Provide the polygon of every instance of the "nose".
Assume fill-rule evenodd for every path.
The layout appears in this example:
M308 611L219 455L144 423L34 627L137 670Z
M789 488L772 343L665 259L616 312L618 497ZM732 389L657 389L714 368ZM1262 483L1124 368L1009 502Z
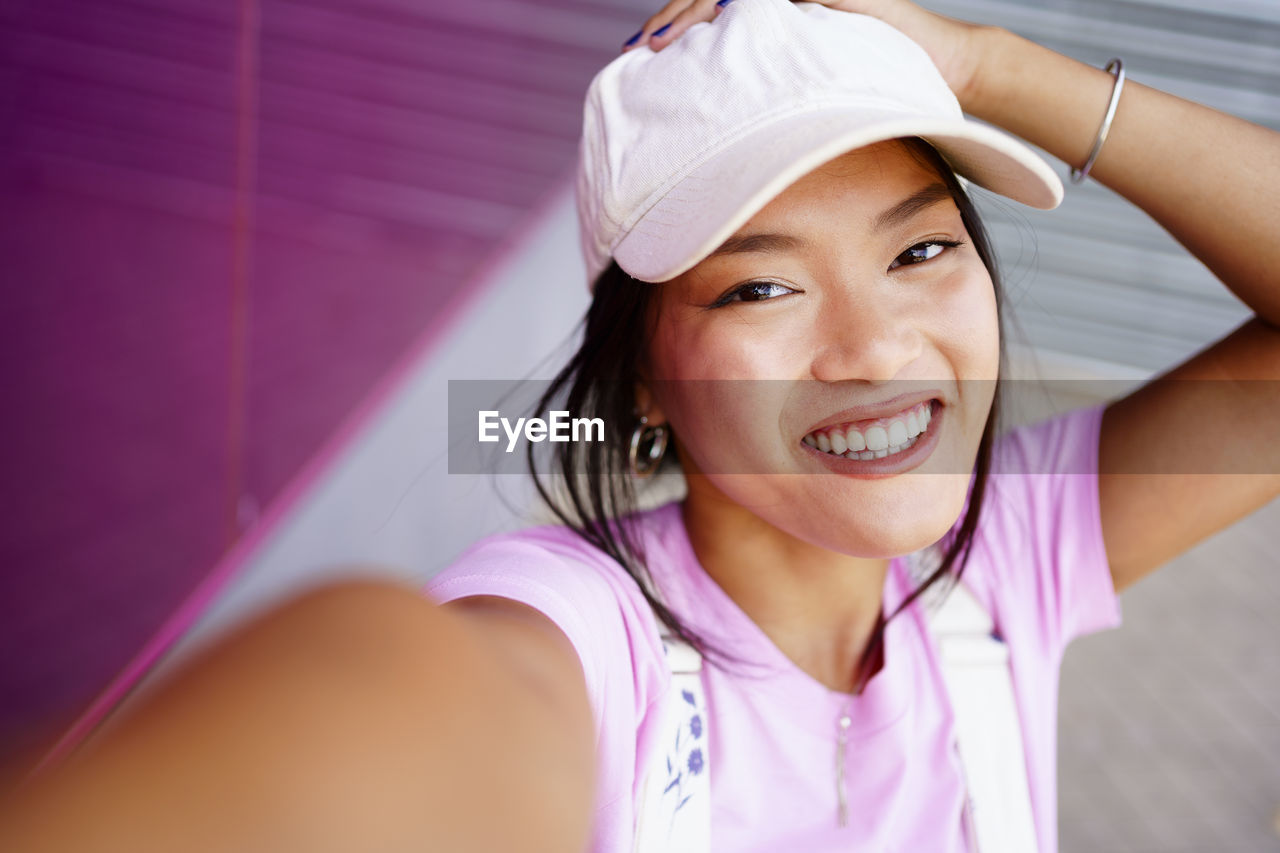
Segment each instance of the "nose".
M830 382L854 379L881 385L891 381L923 353L924 338L911 306L890 296L894 284L887 288L868 288L851 285L832 289L829 298L824 301L817 324L812 370L815 379Z

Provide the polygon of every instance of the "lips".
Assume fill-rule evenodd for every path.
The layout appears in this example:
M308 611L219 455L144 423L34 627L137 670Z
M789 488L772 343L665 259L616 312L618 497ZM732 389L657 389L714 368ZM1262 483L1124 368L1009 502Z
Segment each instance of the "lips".
M802 451L832 473L856 479L874 480L897 476L915 469L928 460L940 442L941 430L945 428L944 417L945 408L940 402L931 404L934 413L927 429L912 440L899 452L882 456L879 451L871 459L862 459L863 454L854 454L851 450L843 455L827 452L806 442L802 443Z
M860 421L851 426L839 425L808 434L803 439L804 443L826 452L844 455L847 451L854 452L868 451L881 455L896 453L928 429L936 402L924 402L891 417Z
M929 389L924 391L900 395L874 404L844 409L813 425L805 430L806 435L838 425L845 427L858 426L859 422L876 420L896 415L922 402L935 399L942 401L941 391L937 389Z

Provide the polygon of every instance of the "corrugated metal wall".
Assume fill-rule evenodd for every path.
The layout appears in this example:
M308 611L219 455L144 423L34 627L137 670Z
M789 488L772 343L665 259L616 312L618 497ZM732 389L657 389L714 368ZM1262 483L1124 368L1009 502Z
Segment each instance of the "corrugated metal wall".
M1059 168L1068 189L1061 208L1045 213L1002 202L985 205L1021 325L1035 346L1155 372L1162 370L1235 327L1251 313L1151 219L1116 194L1090 179L1078 186L1066 181L1066 166ZM1280 129L1280 4L1269 0L1224 0L1209 5L1178 0L1049 0L938 0L924 5L952 16L1001 26L1099 68L1115 55L1123 58L1130 78L1270 127ZM1099 104L1099 122L1106 106Z

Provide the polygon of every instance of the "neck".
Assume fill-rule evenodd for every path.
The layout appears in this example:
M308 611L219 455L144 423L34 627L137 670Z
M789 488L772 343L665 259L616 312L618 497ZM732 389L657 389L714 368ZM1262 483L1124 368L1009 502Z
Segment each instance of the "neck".
M689 495L682 505L682 514L693 550L706 572L764 632L782 652L802 670L832 690L857 694L882 663L879 653L867 657L868 644L882 616L883 590L890 559L850 556L802 541L772 526L742 506L699 489L691 482Z

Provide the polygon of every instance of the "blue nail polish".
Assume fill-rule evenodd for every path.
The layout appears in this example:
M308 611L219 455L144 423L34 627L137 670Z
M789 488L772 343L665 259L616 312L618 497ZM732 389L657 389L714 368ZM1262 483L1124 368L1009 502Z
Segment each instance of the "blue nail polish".
M653 37L658 37L664 34L670 27L672 23L669 23L653 33Z
M643 28L638 31L628 40L624 43L623 47L627 47L632 45L637 42L643 33Z
M734 0L718 0L716 4L717 6L722 8L726 6Z

